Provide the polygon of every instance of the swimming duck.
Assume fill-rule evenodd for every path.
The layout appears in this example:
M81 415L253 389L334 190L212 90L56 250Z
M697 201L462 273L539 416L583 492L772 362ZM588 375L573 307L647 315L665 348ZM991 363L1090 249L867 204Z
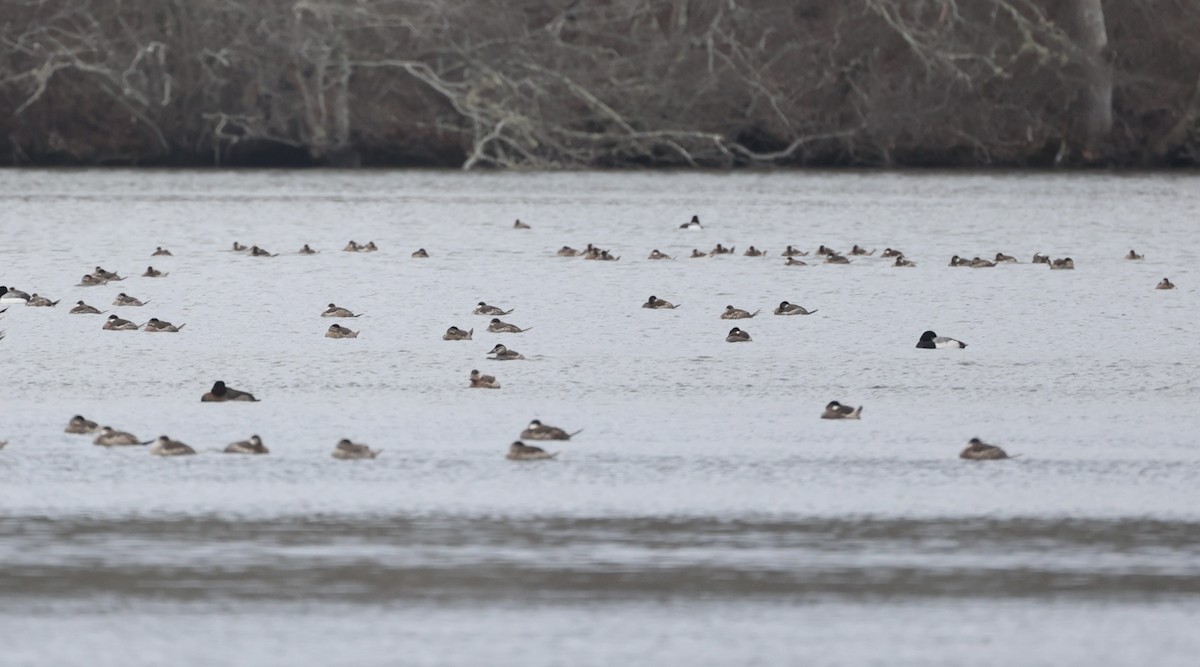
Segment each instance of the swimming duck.
M469 388L484 388L499 389L500 385L494 376L480 374L479 370L472 370L469 379Z
M130 321L120 318L114 314L109 316L103 326L103 330L138 330L142 325L137 325Z
M75 307L74 306L68 314L100 314L103 312L87 304L84 301L80 300Z
M917 265L915 263L907 259L902 255L895 255L895 261L893 265L895 267L914 267Z
M1001 263L1018 263L1018 260L1013 256L1006 255L1002 253L998 252L995 257L994 262L998 264Z
M150 301L143 302L122 292L117 295L112 305L117 306L126 306L141 307Z
M511 460L542 460L551 459L557 456L558 452L550 453L539 447L535 446L529 446L520 441L516 441L511 444L505 458Z
M1144 255L1140 255L1136 253L1132 248L1124 258L1127 260L1140 260L1144 259Z
M849 255L854 256L868 256L872 255L876 252L875 248L869 251L855 244L849 253Z
M862 406L855 408L840 404L837 400L829 402L821 416L822 419L859 419L862 411Z
M97 423L87 419L80 415L76 415L70 419L68 424L64 431L65 433L74 434L89 434L94 432L100 427Z
M1037 264L1040 263L1046 264L1050 264L1050 259L1048 255L1041 254L1036 252L1031 261L1031 263Z
M0 303L25 303L30 299L30 295L22 291L0 285Z
M144 331L149 332L178 332L187 325L186 324L182 324L177 327L169 322L160 320L156 318L151 318L144 326Z
M989 445L976 438L972 438L969 442L967 447L960 453L960 458L972 460L996 460L1009 458L1006 452L998 446Z
M268 454L269 450L262 442L261 438L256 435L252 435L248 440L236 442L229 445L224 449L224 453L241 454Z
M809 311L801 306L784 301L782 301L777 309L772 312L776 315L808 315L817 312L817 310Z
M266 250L255 245L250 248L250 255L257 257L276 257L278 254L273 254Z
M239 243L239 242L235 241L232 245L232 252L243 252L249 250L249 247Z
M648 257L648 259L653 260L659 260L664 259L669 260L674 258L667 255L654 248Z
M709 255L712 256L728 254L733 254L735 248L733 247L727 248L718 242Z
M81 282L76 286L98 286L107 284L108 281L91 275L85 275L81 278Z
M642 308L653 309L675 309L677 306L671 303L651 295L647 302L642 305Z
M108 271L97 265L92 275L96 278L102 279L108 281L120 281L125 279L117 274L118 273Z
M152 266L148 266L146 270L142 275L142 277L164 277L170 274L169 273L165 273L159 270L157 270Z
M921 336L916 346L920 349L964 348L968 345L960 341L947 337L941 337L932 331L925 331Z
M473 314L482 315L506 315L511 313L515 309L504 310L498 307L487 304L481 300L473 311Z
M699 220L698 215L693 215L690 221L686 223L681 224L679 228L682 229L688 229L693 230L702 229L702 226Z
M762 251L757 249L752 245L743 253L743 256L754 257L764 256L766 253Z
M512 324L506 323L497 318L493 318L490 322L488 328L488 332L499 333L521 333L530 329L532 327L523 329Z
M529 424L519 437L523 439L544 441L547 440L568 440L572 437L582 432L582 429L569 434L564 430L557 427L546 425L534 418Z
M890 258L904 255L902 251L894 249L887 247L881 254L881 258Z
M332 454L333 458L350 460L355 459L374 459L380 454L382 450L372 450L368 445L356 444L348 439L342 439L337 444Z
M788 256L785 261L785 266L809 266L806 262L797 259L793 256Z
M557 251L556 255L564 257L574 257L579 255L580 251L565 245Z
M210 391L202 396L201 402L224 402L229 401L252 402L258 402L258 400L253 394L227 387L224 381L216 381Z
M362 246L358 249L362 252L374 252L378 251L378 248L374 241L370 241L364 246Z
M1075 269L1073 260L1069 257L1065 258L1055 259L1050 263L1050 268L1053 270L1071 270Z
M708 257L708 254L704 253L697 249L693 249L692 253L689 258L701 258Z
M847 264L851 263L851 260L844 256L835 254L830 254L826 256L825 263L834 264Z
M797 249L790 245L788 245L785 250L781 255L785 257L808 256L808 252Z
M429 256L425 249L421 248L411 254L411 258L428 258Z
M985 268L994 267L996 263L978 257L974 257L969 264L970 268Z
M1156 289L1167 290L1171 289L1175 289L1175 286L1168 278L1164 278L1161 282L1157 284Z
M105 425L93 441L95 445L108 447L117 446L123 446L146 445L152 441L140 441L133 435L129 433L115 430Z
M531 229L530 225L523 223L520 219L516 219L513 225L513 229Z
M446 331L442 338L447 341L472 340L473 330L463 331L455 326L451 326Z
M170 251L159 246L152 254L152 256L172 256L172 253Z
M730 330L730 331L725 340L732 343L741 342L751 342L752 339L748 333L743 331L736 327Z
M755 317L761 311L757 310L752 313L745 310L736 308L728 304L725 310L719 318L728 320L739 319L747 319Z
M172 440L167 435L162 435L155 441L150 450L150 455L163 456L169 456L192 455L196 454L195 450L191 447L183 442Z
M582 252L582 256L586 259L593 260L597 259L600 255L601 251L590 243L588 243L585 248Z
M356 332L337 324L332 324L325 333L325 337L337 339L350 338L356 338L360 332Z
M304 244L302 248L298 252L299 254L306 255L310 255L317 254L318 251L313 250L308 244Z
M354 240L350 240L348 244L343 248L343 251L350 252L359 252L362 248Z
M959 257L958 255L954 255L951 259L949 265L950 267L954 267L969 266L970 262L969 261Z
M26 303L26 306L33 307L55 307L59 302L58 300L52 301L35 293L34 292Z
M526 358L518 352L510 350L501 344L498 344L487 354L496 356L490 358L496 360L522 360Z
M332 318L355 318L360 316L362 314L355 314L350 310L337 306L333 303L330 303L325 311L321 315L321 317Z
M840 255L837 251L822 244L817 248L816 254L821 255Z
M620 260L620 256L612 256L608 250L602 250L599 255L596 259L600 261L616 261Z

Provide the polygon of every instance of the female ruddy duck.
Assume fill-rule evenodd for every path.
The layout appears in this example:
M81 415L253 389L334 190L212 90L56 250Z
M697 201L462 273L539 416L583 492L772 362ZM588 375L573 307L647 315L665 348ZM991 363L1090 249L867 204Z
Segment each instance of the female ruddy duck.
M356 338L360 332L353 331L346 327L333 323L325 333L325 337L337 339L350 338Z
M76 306L72 308L69 314L102 314L102 312L94 307L87 304L82 300L77 302Z
M362 314L355 314L350 310L337 306L333 303L330 303L325 311L321 315L321 317L332 318L355 318L360 316Z
M1157 284L1156 289L1165 290L1175 289L1175 285L1167 278L1164 278L1161 282Z
M98 286L107 284L108 280L101 279L91 275L85 275L81 278L81 282L76 286Z
M17 289L3 286L0 286L0 303L25 303L31 298L29 294Z
M602 250L599 255L599 256L595 258L599 261L616 261L620 260L620 256L612 256L608 250Z
M100 427L97 423L87 419L80 415L77 415L71 418L67 426L64 430L65 433L74 434L89 434L94 432Z
M232 252L243 252L249 250L248 246L241 244L235 240L232 245Z
M663 253L654 248L648 257L649 260L670 260L675 258L670 256Z
M262 442L261 438L256 435L252 435L248 440L236 442L229 445L224 449L224 453L241 454L268 454L269 450Z
M455 326L451 326L446 331L442 338L447 341L472 340L473 330L463 331Z
M969 268L985 268L994 267L996 263L978 257L974 257L969 264Z
M362 252L374 252L378 251L378 248L374 241L370 241L364 246L362 246L358 249Z
M522 360L526 358L518 352L510 350L501 344L498 344L487 354L496 356L490 358L496 360Z
M519 219L516 219L513 225L512 229L531 229L530 225L523 222Z
M970 261L961 258L957 255L953 255L948 266L953 267L961 267L970 266Z
M1075 269L1073 260L1069 257L1061 259L1054 259L1050 264L1050 268L1053 270L1071 270Z
M160 320L156 318L151 318L144 326L144 331L149 332L178 332L187 325L185 324L175 326L169 322Z
M164 277L170 274L156 269L152 266L148 266L146 270L142 275L142 277Z
M868 251L856 244L855 244L849 253L852 256L868 256L872 255L877 251L874 249Z
M498 307L487 304L481 300L473 311L473 314L482 315L491 315L493 316L510 314L515 309L504 310Z
M103 330L135 330L139 329L141 325L137 325L130 321L120 318L114 314L109 316L103 326Z
M356 242L354 240L350 240L348 244L343 248L343 251L350 252L358 252L361 250L361 246Z
M834 264L848 264L853 261L844 256L836 254L830 254L826 256L825 263Z
M216 381L210 391L202 396L201 402L222 402L231 401L254 402L259 401L252 394L242 391L227 387L223 381Z
M164 247L158 246L151 256L172 256L172 254L169 250L162 248Z
M786 257L807 256L809 253L806 251L802 251L797 249L790 245L788 245L783 253L780 255Z
M833 249L828 247L821 244L818 248L816 252L817 255L840 255L840 253Z
M478 370L472 370L469 379L469 388L482 388L499 389L500 385L494 376L486 375L481 374Z
M577 256L581 253L577 250L565 245L557 251L556 255L564 257L573 257Z
M266 250L255 245L250 248L250 255L257 257L276 257L278 254L273 254Z
M150 301L143 302L122 292L117 295L112 305L117 306L124 306L141 307Z
M1046 264L1050 264L1050 259L1048 255L1041 254L1036 252L1031 261L1031 263L1037 264L1039 263Z
M523 329L518 327L515 325L503 322L498 318L493 318L490 322L488 328L488 332L499 333L521 333L529 330L532 327Z
M698 215L693 215L690 221L680 225L679 229L693 229L695 230L702 229L702 226L699 220Z
M526 445L520 441L516 441L511 444L505 458L512 460L542 460L551 459L557 456L558 452L550 453L539 447Z
M904 254L902 251L894 249L887 247L881 254L881 258L889 258L901 256Z
M725 340L732 343L741 342L751 342L752 340L749 334L736 327L733 327L728 334Z
M786 301L782 301L777 309L772 312L776 315L808 315L819 311L815 310L809 311L798 305L790 303Z
M155 441L150 450L150 454L158 456L169 456L192 455L196 454L195 450L191 447L183 442L172 440L167 435L162 435Z
M358 459L375 459L383 450L372 450L369 446L355 443L348 439L342 439L337 444L332 454L333 458L349 460Z
M726 248L722 244L718 243L709 254L711 256L723 255L728 254L733 254L735 247Z
M862 411L862 406L855 408L840 404L837 400L829 402L821 416L822 419L859 419Z
M52 301L35 293L34 292L26 303L26 306L33 307L55 307L59 302L58 300Z
M960 349L968 346L964 343L953 338L938 336L934 331L926 331L921 336L916 346L919 349Z
M759 314L760 310L757 310L752 313L745 310L736 308L731 305L727 305L725 311L721 314L720 318L725 320L744 319L752 318Z
M93 441L95 445L108 447L117 446L123 446L146 445L152 441L140 441L130 433L117 431L108 426L104 426L99 434Z
M1124 258L1127 260L1140 260L1144 259L1144 255L1140 255L1136 253L1132 248Z
M121 281L125 278L120 276L117 273L108 271L97 265L92 275L96 278L108 281Z
M537 419L531 421L525 430L521 433L520 438L524 439L544 441L547 440L568 440L572 437L582 432L582 429L569 434L564 430L560 428L543 424Z
M298 252L299 254L306 255L312 255L317 254L318 251L313 250L308 244L304 244L302 248Z
M1004 450L997 446L987 444L976 438L972 438L969 442L967 447L960 453L960 458L972 460L997 460L1010 458Z
M425 249L421 248L411 254L411 258L429 258L429 254L427 253Z
M1013 256L1011 256L998 252L995 256L994 262L998 264L1001 263L1018 263L1018 260Z
M809 266L806 262L797 259L793 256L788 256L785 261L785 266Z
M678 307L671 303L651 295L647 302L642 305L642 308L653 309L674 309Z
M762 251L757 249L752 245L743 253L743 256L754 257L764 256L766 253Z
M908 260L902 255L896 255L895 258L894 267L914 267L917 265L913 262Z
M708 257L708 254L702 252L695 248L689 258L701 258Z

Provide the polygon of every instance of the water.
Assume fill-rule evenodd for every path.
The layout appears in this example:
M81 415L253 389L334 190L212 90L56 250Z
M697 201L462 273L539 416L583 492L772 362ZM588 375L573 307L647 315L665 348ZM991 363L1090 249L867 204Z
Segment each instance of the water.
M154 665L171 658L189 664L889 664L1192 664L1200 643L1192 629L1200 604L1200 466L1196 318L1199 187L1186 175L584 174L74 172L0 171L0 283L64 300L56 309L12 308L2 316L0 466L0 612L5 664ZM203 450L194 458L159 460L139 448L106 450L61 430L76 412L148 439L164 433ZM844 266L784 267L778 254L786 244L901 248L919 267L897 270L876 255ZM78 298L104 309L120 290L152 303L117 313L188 324L179 335L100 331L102 317L66 314ZM582 433L552 463L505 462L503 451L532 417ZM330 301L365 314L348 322L360 339L326 340L321 312ZM964 463L956 454L975 435L1022 457L1003 463ZM503 319L533 330L493 335L470 309L481 300L517 310ZM259 404L200 404L216 378L260 396ZM376 461L337 462L328 455L342 436L385 450ZM989 256L1003 250L1024 263L984 270L947 268L950 255ZM593 242L623 257L614 264L554 257L558 247ZM257 432L273 451L267 458L223 456L214 451ZM912 347L926 328L967 341L967 350L927 352ZM859 423L817 419L830 399L867 407ZM104 287L73 287L97 263L130 278ZM1073 273L1028 264L1034 251L1077 260ZM466 390L472 367L499 376L500 391ZM769 313L782 299L820 310L814 316L776 317ZM526 362L486 361L496 341L526 354ZM235 239L281 255L259 259L226 251ZM765 314L737 323L717 318L726 303ZM718 243L737 246L739 257L685 259ZM675 312L640 309L650 293L682 305ZM449 325L476 329L471 342L442 342ZM376 254L340 253L348 239L379 244ZM750 345L723 342L735 323L755 337ZM707 225L701 232L676 229L695 212ZM681 259L646 261L654 247ZM138 278L150 263L170 276ZM309 257L293 254L306 242L323 253ZM770 258L739 256L752 243ZM1153 290L1168 275L1179 290ZM158 244L177 256L149 258ZM518 216L534 229L509 229ZM1147 259L1123 261L1131 247Z

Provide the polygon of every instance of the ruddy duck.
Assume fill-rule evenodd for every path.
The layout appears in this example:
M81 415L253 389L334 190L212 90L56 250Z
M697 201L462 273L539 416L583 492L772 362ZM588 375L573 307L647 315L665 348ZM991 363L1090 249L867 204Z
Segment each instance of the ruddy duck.
M248 440L236 442L229 445L224 449L224 453L241 454L268 454L269 450L262 442L261 438L256 435L252 435Z
M961 258L957 255L954 255L951 259L949 265L951 267L955 267L970 266L970 261Z
M533 419L519 437L523 439L544 441L549 440L568 440L572 437L582 432L582 429L569 434L563 429L543 424L539 420Z
M144 326L144 331L149 332L178 332L187 325L186 324L182 324L177 327L169 322L160 320L156 318L151 318Z
M35 293L34 292L26 303L26 306L33 307L55 307L59 302L58 300L52 301Z
M735 247L726 248L722 244L718 243L709 254L711 256L730 254L734 254Z
M764 256L766 253L762 251L757 249L752 245L743 253L743 256L754 257Z
M1046 264L1050 264L1050 259L1048 255L1040 254L1036 252L1031 261L1032 263L1036 264L1041 263Z
M455 326L451 326L446 331L442 338L447 341L472 340L473 330L463 331Z
M510 314L515 309L504 310L498 307L487 304L481 300L473 311L473 314L482 315L493 315L493 316Z
M94 307L87 304L82 300L77 302L77 305L71 310L69 314L102 314L102 312Z
M1125 257L1126 260L1140 260L1144 259L1144 255L1140 255L1136 253L1132 248Z
M816 254L821 255L840 255L837 251L822 244L817 248Z
M343 248L343 251L350 252L359 252L361 249L360 245L353 240L350 240L348 244Z
M725 340L732 343L741 342L751 342L752 339L748 333L743 331L736 327L733 327L728 334Z
M118 273L108 271L97 265L93 273L93 277L109 281L121 281L125 279L117 274Z
M242 252L246 251L250 248L240 243L236 241L232 243L232 252Z
M71 418L64 432L71 434L89 434L94 432L100 427L97 423L87 419L80 415L77 415Z
M1001 263L1018 263L1018 260L1013 256L1011 256L998 252L995 256L994 262L998 264Z
M137 325L130 321L120 318L114 314L109 316L103 326L103 330L135 330L139 329L141 325Z
M505 458L512 460L542 460L551 459L557 456L558 452L550 453L539 447L526 445L520 441L516 441L511 444Z
M848 264L853 261L844 256L835 254L830 254L826 256L825 263L834 264Z
M837 400L829 402L821 416L822 419L859 419L862 411L862 406L855 408L840 404Z
M500 385L494 376L480 374L479 370L472 370L469 379L469 388L482 388L499 389Z
M1175 285L1167 278L1164 278L1161 282L1157 284L1156 289L1165 290L1175 289Z
M169 250L165 249L161 247L156 247L156 250L152 254L152 256L172 256L172 254Z
M752 313L745 310L736 308L728 304L725 310L719 318L727 320L742 319L747 319L755 317L761 311L757 310Z
M411 258L428 258L429 256L425 249L421 248L411 254Z
M806 251L802 251L797 249L790 245L788 245L783 253L780 255L786 257L807 256L809 253Z
M350 338L356 338L360 332L356 332L337 324L332 324L325 333L325 337L337 339Z
M524 223L519 219L516 219L513 225L513 229L532 229L528 224Z
M313 250L308 244L304 244L302 248L298 252L299 254L306 255L310 255L317 254L318 251Z
M370 241L364 246L362 246L358 249L362 252L374 252L378 251L378 248L374 241Z
M22 291L0 285L0 303L25 303L30 299L30 295Z
M903 251L898 250L890 248L885 248L885 249L881 255L882 258L890 258L904 255Z
M117 295L112 305L117 306L126 306L141 307L150 301L143 302L122 292Z
M902 255L895 255L895 261L893 265L895 267L914 267L917 265L913 262L908 260Z
M337 444L332 454L333 458L346 460L359 459L375 459L383 450L373 450L368 446L354 443L348 439L342 439Z
M564 257L573 257L577 256L581 253L577 250L565 245L557 251L556 255Z
M978 257L974 257L969 264L970 268L985 268L994 267L996 263Z
M649 260L669 260L674 258L663 253L654 248L648 257Z
M172 440L167 435L162 435L155 441L150 450L150 454L158 456L169 456L192 455L196 454L195 450L191 447L183 442Z
M608 250L602 250L599 255L596 259L600 261L616 261L620 260L620 256L612 256Z
M332 318L355 318L360 316L362 314L355 314L350 310L337 306L333 303L330 303L325 311L321 315L321 317Z
M953 338L937 336L935 332L931 331L927 331L922 334L916 347L920 349L937 349L954 348L958 349L965 348L966 344Z
M230 401L253 402L259 402L252 394L246 392L227 387L223 381L216 381L210 391L202 396L201 402L223 402Z
M255 245L250 248L250 255L257 257L276 257L278 254L273 254L266 250Z
M695 230L702 229L702 226L699 220L698 215L693 215L690 221L686 223L681 224L679 228L682 229L690 229Z
M493 318L490 322L488 328L488 332L499 333L521 333L529 330L532 327L523 329L518 327L515 325L503 322L498 318Z
M708 257L708 254L702 252L695 248L689 258L701 258Z
M817 310L809 311L798 305L790 303L786 301L782 301L777 309L773 311L775 315L808 315L817 312Z
M793 256L788 256L785 261L785 266L809 266L806 262L797 259Z
M93 441L95 445L108 447L117 446L125 446L146 445L152 441L140 441L132 434L125 432L117 431L108 426L104 426L99 434Z
M85 275L81 278L81 282L76 286L98 286L107 284L108 280L101 279L91 275Z
M642 305L642 308L653 309L675 309L677 306L671 303L651 295L647 302Z
M854 256L868 256L872 255L876 252L875 248L869 251L855 244L849 253L849 255Z
M1053 270L1071 270L1075 269L1073 260L1069 257L1061 259L1054 259L1050 264L1050 268Z
M960 458L972 460L996 460L1009 458L1006 452L998 446L989 445L976 438L972 438L969 442L967 447L960 453Z
M165 273L159 270L157 270L152 266L148 266L146 270L142 275L142 277L164 277L170 274L169 273Z
M487 354L496 356L490 358L496 360L522 360L526 358L518 352L510 350L501 344L498 344Z

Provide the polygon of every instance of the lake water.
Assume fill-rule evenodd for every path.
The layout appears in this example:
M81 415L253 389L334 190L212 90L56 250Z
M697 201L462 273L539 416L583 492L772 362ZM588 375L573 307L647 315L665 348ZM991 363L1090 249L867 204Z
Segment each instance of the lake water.
M11 307L0 318L0 441L0 611L2 665L314 664L665 665L1192 665L1200 651L1200 391L1197 319L1200 180L1170 175L567 173L37 171L0 170L0 283L63 300L56 309ZM105 449L61 431L75 413L150 439L164 433L202 450L197 457L158 459L142 448ZM919 266L900 270L876 254L845 265L783 266L784 245L850 247L900 248ZM582 432L550 462L507 462L503 453L531 418ZM102 317L67 314L78 299L141 322L153 316L188 326L176 335L101 331ZM482 300L509 308L524 334L490 334L472 306ZM330 301L365 314L347 322L359 339L327 340L321 312ZM971 436L1002 445L1019 459L975 464L956 457ZM217 378L263 399L255 404L200 404L199 398ZM344 437L385 450L374 461L334 461L329 452ZM989 269L950 269L950 255L991 256L1002 250L1022 262ZM268 457L225 456L216 450L256 432L273 451ZM593 243L622 257L617 263L555 257L557 248ZM924 329L967 341L967 350L915 350ZM832 399L866 407L859 423L818 419ZM96 264L130 277L104 287L74 287ZM1035 251L1076 259L1074 272L1028 263ZM498 376L502 390L467 390L471 368ZM528 359L495 363L484 354L500 341ZM718 319L727 303L764 314L738 323ZM779 318L769 312L783 299L820 312ZM264 259L228 251L235 240L281 253ZM686 259L719 243L737 248L737 256ZM151 302L141 309L109 306L119 291ZM639 308L650 294L682 305L671 312ZM476 330L473 341L441 341L449 325ZM379 253L341 253L348 240L377 242ZM735 323L754 337L749 345L723 342ZM765 259L740 256L750 244L769 251ZM677 229L695 212L705 230ZM170 276L138 278L150 263ZM679 260L647 261L655 247ZM149 258L159 244L176 256ZM1178 290L1153 289L1166 276ZM322 253L296 255L305 242ZM1134 247L1146 260L1121 259Z

